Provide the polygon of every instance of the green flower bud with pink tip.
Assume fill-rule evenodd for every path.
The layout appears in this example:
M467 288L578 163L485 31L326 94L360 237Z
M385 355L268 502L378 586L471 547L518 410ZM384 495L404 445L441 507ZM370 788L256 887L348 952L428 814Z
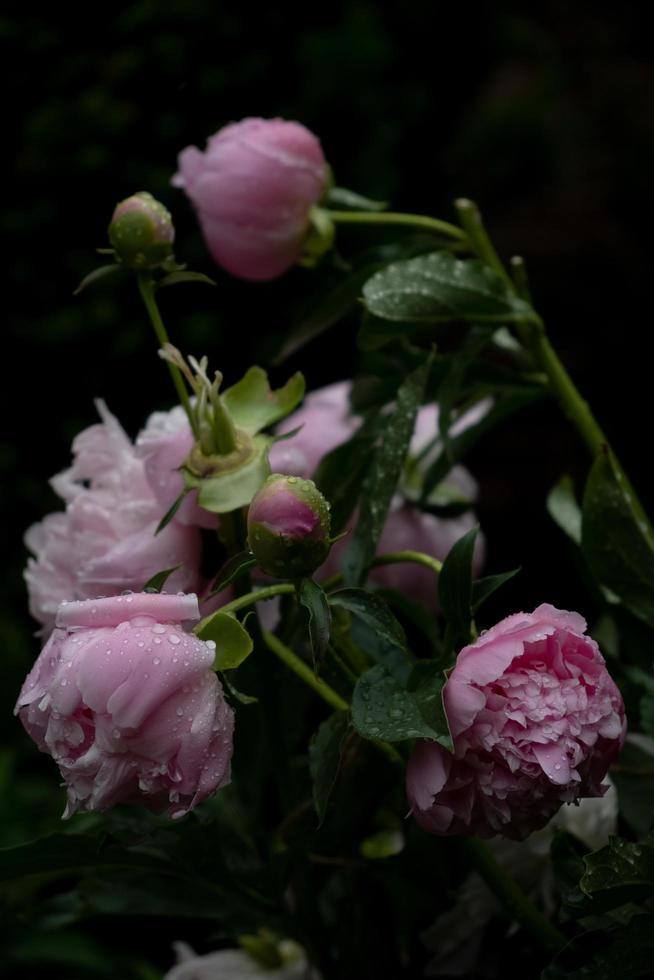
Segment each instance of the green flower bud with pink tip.
M261 569L267 574L277 578L294 579L309 575L323 563L331 547L329 505L312 481L274 473L266 481L251 502L248 514L248 535L249 545Z
M109 239L115 251L117 260L126 267L138 270L156 268L172 256L172 246L175 234L170 212L148 192L139 192L124 200L117 205L108 229Z

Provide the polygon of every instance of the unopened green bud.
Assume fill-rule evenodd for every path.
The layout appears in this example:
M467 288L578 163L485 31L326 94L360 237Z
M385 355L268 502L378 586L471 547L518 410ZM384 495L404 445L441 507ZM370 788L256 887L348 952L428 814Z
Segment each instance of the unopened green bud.
M251 501L248 516L248 542L259 566L266 573L276 578L296 579L311 574L325 561L331 547L329 505L312 481L273 473L266 481Z
M139 270L157 267L172 255L172 246L175 234L170 212L148 192L139 192L119 203L114 212L108 231L110 241L115 251L118 262L130 268Z

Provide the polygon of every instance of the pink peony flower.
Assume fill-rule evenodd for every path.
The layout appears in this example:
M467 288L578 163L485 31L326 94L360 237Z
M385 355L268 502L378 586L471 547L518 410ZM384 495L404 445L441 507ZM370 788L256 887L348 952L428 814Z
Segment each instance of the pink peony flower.
M321 198L327 182L327 166L319 141L312 133L299 123L275 119L248 118L225 127L209 139L205 153L194 146L187 147L178 157L179 169L172 182L186 191L197 212L209 250L217 263L236 276L252 280L270 280L280 275L298 261L309 225L309 211Z
M444 688L444 704L454 742L454 754L435 743L421 740L416 746L407 769L407 792L416 821L427 830L438 835L472 834L487 838L498 834L519 840L543 826L565 802L604 795L608 785L601 783L624 742L626 727L623 700L609 674L596 642L585 634L586 624L580 615L542 604L531 614L520 613L509 616L462 650Z
M166 513L179 497L184 488L184 481L179 469L191 451L195 441L183 406L176 406L168 412L155 412L150 415L145 427L139 434L136 441L136 454L144 461L145 475L152 491L161 507L162 513ZM216 529L216 516L202 508L197 501L197 491L193 490L187 495L174 516L177 523L211 529Z
M78 811L106 810L117 803L135 801L178 818L229 781L232 747L233 713L224 700L221 686L212 668L215 646L183 631L180 623L199 619L197 596L139 593L101 599L60 604L55 629L23 685L15 711L41 751L51 754L58 765L69 794L64 818Z
M148 579L161 570L181 564L167 581L169 590L198 590L201 585L199 567L201 542L198 530L173 521L156 536L155 531L164 511L148 484L143 463L137 456L131 442L119 423L101 401L96 405L103 422L83 430L73 441L73 466L52 479L53 490L67 503L65 511L51 514L28 530L25 538L27 546L35 556L29 559L25 575L28 587L31 613L47 630L52 628L58 606L65 599L80 599L117 594L126 589L140 590Z
M356 432L362 421L350 408L351 382L343 381L312 392L305 399L303 406L284 421L279 430L282 434L303 426L295 437L275 443L272 447L269 456L272 470L306 478L312 476L325 455L346 441ZM394 498L378 547L378 553L400 550L420 550L442 561L455 542L477 523L471 512L452 518L443 518L424 512L407 502L398 493ZM435 610L437 597L436 580L432 571L420 565L406 563L373 569L370 578L383 587L403 591L413 599ZM409 455L416 457L425 451L438 432L438 408L432 404L419 409ZM477 496L477 485L471 474L462 466L455 466L446 481L471 501ZM337 571L349 540L346 536L335 544L320 571L320 577L328 577ZM489 408L489 401L480 403L455 422L453 429L455 435L477 422ZM483 562L484 544L481 535L477 541L474 559L474 571L477 575ZM434 459L434 452L427 452L427 463ZM349 526L354 527L355 514Z

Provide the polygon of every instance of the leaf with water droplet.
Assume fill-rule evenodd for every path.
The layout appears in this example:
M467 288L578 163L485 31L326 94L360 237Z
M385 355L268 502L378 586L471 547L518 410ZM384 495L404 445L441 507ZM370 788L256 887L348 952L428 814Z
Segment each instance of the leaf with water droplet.
M361 736L368 739L380 738L390 742L421 738L435 741L451 750L452 741L442 703L442 689L445 679L439 667L429 660L415 665L406 687L402 686L382 665L375 666L360 677L354 689L351 708L354 727Z
M253 649L253 643L249 633L235 617L227 613L217 611L199 623L194 630L195 635L205 641L213 641L216 645L215 656L212 669L218 671L230 670L236 668L249 656Z

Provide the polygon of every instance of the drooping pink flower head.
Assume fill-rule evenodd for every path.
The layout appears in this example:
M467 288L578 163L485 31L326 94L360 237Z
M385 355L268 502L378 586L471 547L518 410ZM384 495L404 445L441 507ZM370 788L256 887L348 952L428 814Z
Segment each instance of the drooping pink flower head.
M312 481L274 473L266 481L253 498L248 511L248 542L260 568L267 574L281 578L297 578L309 574L322 564L330 548L329 534L330 528L329 505Z
M155 810L179 818L229 780L232 748L233 713L224 700L221 686L212 668L216 646L182 630L181 623L199 619L197 596L138 593L102 599L60 604L56 627L23 685L15 711L37 746L56 760L69 794L64 818L78 811L105 810L121 802L140 802Z
M179 470L192 449L195 441L186 413L181 406L176 406L169 411L152 413L148 419L145 427L138 435L136 441L136 454L143 460L146 479L164 514L171 508L184 490L184 480ZM216 528L216 516L202 508L197 501L197 490L187 494L175 515L175 519L178 523L212 529Z
M586 635L586 623L580 615L542 604L531 614L520 613L509 616L461 651L443 690L444 704L454 743L454 754L434 742L418 742L407 769L407 792L416 821L425 829L439 835L472 834L485 838L500 834L518 840L544 825L564 803L603 795L608 785L601 783L622 745L626 732L624 703L617 687L609 675L596 642Z
M208 247L217 263L236 276L252 280L269 280L281 275L298 260L308 228L310 209L319 201L325 189L327 178L326 162L318 139L301 124L280 119L248 118L225 127L209 139L204 153L194 146L187 147L179 156L177 173L173 179L173 184L184 189L196 209Z
M198 591L202 585L199 570L201 541L198 529L172 521L157 535L155 530L165 511L149 487L143 462L136 454L133 445L119 423L102 402L96 404L103 422L85 429L73 440L73 466L52 479L51 486L66 503L65 511L53 513L26 531L26 544L35 557L29 559L25 575L29 592L30 612L47 630L53 627L57 609L63 600L115 595L126 589L137 591L158 571L180 565L167 581L169 590Z

